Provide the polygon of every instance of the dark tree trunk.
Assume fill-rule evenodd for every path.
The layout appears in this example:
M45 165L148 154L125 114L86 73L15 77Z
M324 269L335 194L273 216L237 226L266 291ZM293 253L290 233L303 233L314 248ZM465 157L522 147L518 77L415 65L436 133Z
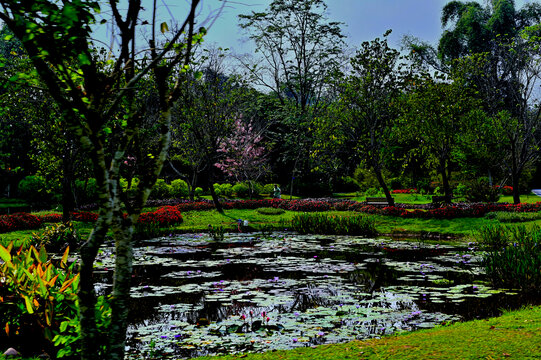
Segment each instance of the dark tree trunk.
M442 181L444 190L445 202L447 203L451 203L451 200L452 196L450 187L448 174L447 169L447 163L445 159L442 159L440 163L440 172L442 177Z
M72 187L73 177L73 164L69 154L64 153L64 158L62 161L63 170L62 187L62 195L63 217L63 222L68 222L70 219L70 213L74 212L75 204L75 200Z
M224 211L222 206L219 201L218 197L214 189L213 184L213 177L212 170L211 168L208 172L207 183L208 188L210 193L216 209L220 214L224 214Z
M114 214L113 230L115 241L115 269L113 277L113 290L111 304L112 315L109 333L109 358L113 360L123 360L125 351L126 335L128 324L128 316L130 304L130 299L131 279L133 264L133 223L130 217L124 220L122 216L122 212L119 207Z
M512 155L511 172L513 191L513 200L514 204L519 204L520 202L519 182L521 173L521 169L519 169L518 160L515 160L518 158L517 153L517 151L514 145L512 145L511 153Z
M519 184L520 174L513 172L512 176L513 196L513 200L514 204L519 204L520 202L520 193Z
M385 195L387 202L392 206L394 206L394 199L391 194L389 189L384 180L383 177L380 167L376 164L373 168L377 179Z

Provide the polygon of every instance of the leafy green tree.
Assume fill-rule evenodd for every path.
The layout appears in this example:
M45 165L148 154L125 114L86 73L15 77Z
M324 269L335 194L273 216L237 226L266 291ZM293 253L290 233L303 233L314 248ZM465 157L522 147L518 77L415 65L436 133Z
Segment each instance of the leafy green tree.
M347 115L343 124L348 130L355 143L355 149L372 169L389 203L393 201L391 194L382 173L386 154L390 154L392 145L391 132L394 121L398 116L397 102L401 92L401 70L399 65L400 55L398 50L388 47L387 38L391 31L386 31L383 40L377 38L370 42L364 42L351 61L352 72L342 85L342 92L340 100L343 104L343 110Z
M514 0L496 0L488 2L485 7L477 2L467 2L451 1L442 9L442 25L446 28L439 42L437 51L426 44L410 42L411 47L418 60L438 66L450 74L454 66L465 67L464 63L453 61L460 58L469 61L471 65L466 67L470 72L462 76L469 82L469 86L475 86L489 116L495 120L499 118L502 111L509 113L513 120L507 127L507 146L499 150L506 153L502 165L507 171L513 183L513 196L515 204L520 202L519 182L523 169L538 157L538 140L536 134L540 114L535 115L532 94L540 75L539 60L539 50L540 39L537 35L541 21L541 3L529 3L520 9L516 9Z
M450 81L445 77L437 76L433 77L429 74L423 74L425 76L410 80L409 90L403 99L402 106L403 112L395 129L401 138L418 146L412 147L411 152L418 152L428 160L428 168L436 169L441 176L442 184L446 201L450 201L452 194L450 185L451 167L457 160L456 156L460 149L459 135L465 131L476 131L469 126L470 112L480 106L479 102L461 81Z
M197 78L192 74L187 74L184 80L185 90L182 95L182 100L175 109L175 121L173 129L173 159L184 161L190 169L191 176L186 178L191 180L192 195L199 176L203 175L216 207L221 212L223 211L213 186L220 171L215 166L225 155L218 151L222 143L232 132L235 119L242 113L244 108L252 100L252 93L245 82L240 76L233 74L225 74L221 59L222 52L207 52L201 66L201 77Z
M107 1L112 17L110 25L118 35L119 49L116 56L103 63L96 54L91 42L92 27L97 26L95 16L100 10L100 2L84 0L73 2L8 0L0 0L0 18L22 43L38 75L61 110L67 131L78 140L92 161L98 195L99 217L93 230L81 249L79 298L82 359L106 358L120 360L124 357L133 255L132 237L134 226L166 159L170 138L171 110L183 90L177 78L189 67L193 43L199 41L204 31L198 34L194 28L197 0L191 2L188 15L173 33L166 22L159 23L154 16L149 22L151 29L148 48L142 50L136 45L139 26L145 22L141 18L142 5L140 1L130 1L122 11L115 0ZM119 185L120 171L131 147L137 147L142 139L137 135L147 112L138 102L137 89L143 77L155 83L158 96L157 128L160 134L154 152L147 154L148 166L141 170L138 190L129 201ZM98 250L110 230L115 240L115 266L111 303L111 324L106 352L100 356L96 315L96 298L93 276L93 269ZM19 73L10 79L27 83L33 79L33 74ZM168 37L164 42L158 43L157 30ZM124 209L129 214L123 218ZM152 5L155 13L156 2Z
M62 193L63 220L68 222L70 214L74 209L75 203L73 187L77 168L83 158L80 147L73 137L66 136L65 121L62 121L62 114L52 99L37 78L32 80L33 86L19 82L5 81L3 85L5 90L0 93L0 98L3 105L3 118L7 125L5 129L10 129L10 136L6 136L4 141L8 142L11 148L16 150L19 164L11 167L20 166L25 163L25 158L30 158L33 162L32 166L26 165L25 172L36 170L48 180L52 192ZM32 64L19 40L4 26L0 40L3 46L1 54L4 64L4 77L8 79L20 73L30 73L32 69ZM16 136L13 129L21 128L28 136L21 136L20 131Z
M16 39L8 37L13 36L7 27L3 26L0 33L0 88L0 189L7 188L10 196L16 193L17 184L24 176L36 172L29 156L32 138L30 121L35 118L35 105L39 104L39 100L34 98L40 98L38 90L19 86L8 80L19 71L28 69L29 65L28 59L24 59L24 50L21 43Z
M252 77L254 83L267 89L278 98L283 107L274 114L277 123L274 142L278 145L275 150L280 153L283 161L291 170L291 182L290 191L293 191L294 179L303 173L308 174L307 168L310 150L313 143L313 122L321 110L329 104L326 98L328 87L327 77L343 62L344 36L341 31L340 23L327 20L325 13L327 6L323 0L274 0L264 12L240 15L240 26L247 31L250 37L256 44L258 56L254 62L242 58L245 68Z

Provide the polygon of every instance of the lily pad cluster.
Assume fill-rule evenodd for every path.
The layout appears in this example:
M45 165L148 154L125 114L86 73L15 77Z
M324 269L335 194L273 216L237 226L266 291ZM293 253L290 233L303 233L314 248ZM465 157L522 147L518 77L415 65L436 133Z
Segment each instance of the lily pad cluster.
M144 242L135 250L133 298L133 322L129 328L129 358L157 356L176 358L215 354L282 349L371 338L398 332L432 327L463 319L460 310L471 301L487 301L496 293L502 292L480 283L484 276L476 252L463 248L381 240L348 236L316 236L276 233L272 235L244 234L229 235L217 244L203 234L162 238ZM113 266L110 248L103 248L98 272L107 274Z

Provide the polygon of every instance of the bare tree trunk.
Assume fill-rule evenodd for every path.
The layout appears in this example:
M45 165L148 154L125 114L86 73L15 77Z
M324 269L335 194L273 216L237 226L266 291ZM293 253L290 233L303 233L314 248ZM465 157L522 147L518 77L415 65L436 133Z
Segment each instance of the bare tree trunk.
M513 200L514 204L520 204L520 191L519 187L520 173L519 167L517 159L518 157L516 148L512 142L511 151L511 174L513 190Z
M113 288L111 306L112 313L111 326L109 330L109 338L110 348L108 358L114 360L124 360L126 334L128 323L128 316L130 300L131 279L133 264L133 224L131 216L124 220L120 208L115 210L113 226L112 226L115 239L115 268L113 282Z

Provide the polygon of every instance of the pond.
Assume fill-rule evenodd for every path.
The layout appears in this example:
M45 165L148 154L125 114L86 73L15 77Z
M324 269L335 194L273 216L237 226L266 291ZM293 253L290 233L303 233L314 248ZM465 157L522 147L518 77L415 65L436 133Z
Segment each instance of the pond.
M451 322L499 315L502 308L516 308L525 300L512 292L488 287L479 266L480 256L473 245L461 247L348 236L322 236L275 233L270 235L254 234L226 234L224 241L214 242L205 234L183 235L144 241L135 249L133 303L130 313L131 324L128 330L127 358L154 357L188 358L204 355L283 349L372 338L397 332L444 325ZM103 294L109 291L112 265L112 248L104 247L100 253L98 291Z

